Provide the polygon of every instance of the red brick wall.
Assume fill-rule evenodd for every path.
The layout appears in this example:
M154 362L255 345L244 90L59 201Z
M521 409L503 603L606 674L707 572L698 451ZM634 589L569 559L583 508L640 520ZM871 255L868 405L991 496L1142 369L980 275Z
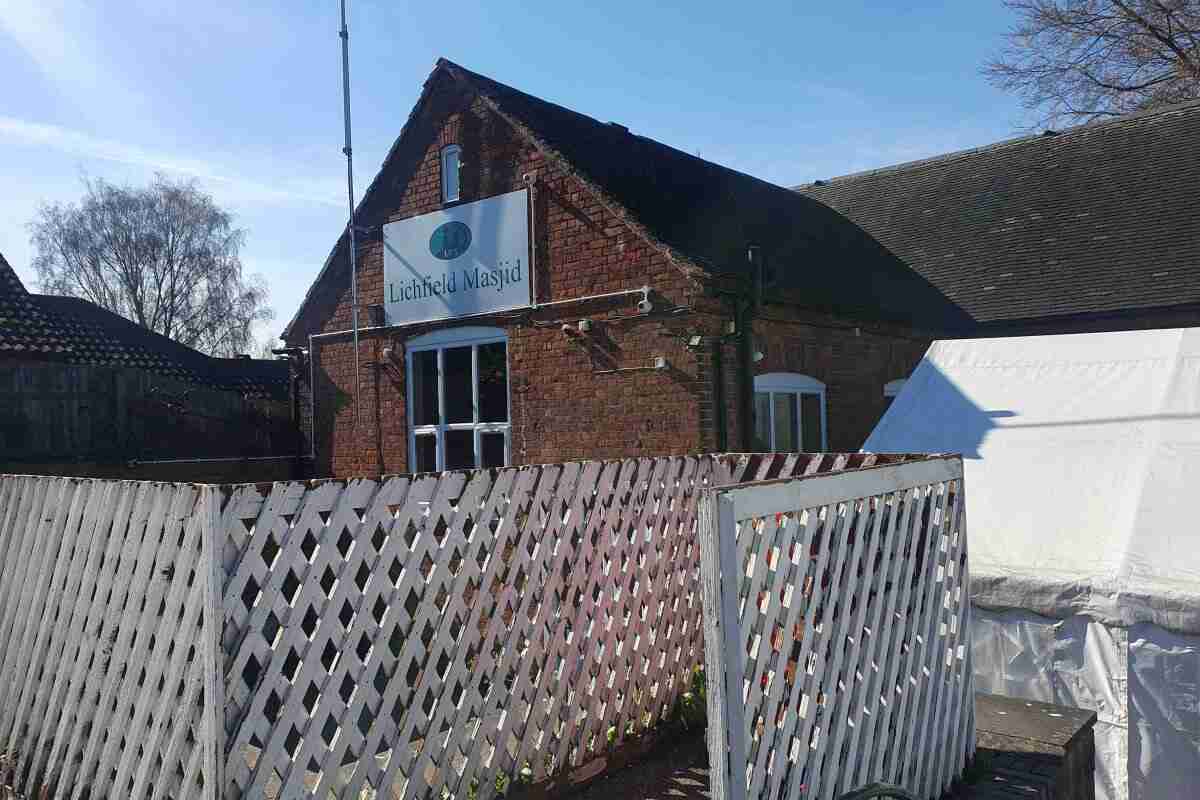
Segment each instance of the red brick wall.
M380 181L390 199L359 223L372 226L441 209L439 155L445 143L462 146L462 200L468 202L523 188L522 175L537 175L534 215L538 296L543 302L650 285L657 311L648 317L635 314L636 296L434 325L411 326L361 334L359 432L354 434L353 349L348 336L318 338L314 349L316 384L316 474L353 475L408 471L403 342L410 337L447 325L492 325L508 331L513 463L692 452L716 446L700 434L700 408L712 390L704 352L689 352L682 338L698 329L717 329L720 321L703 314L670 312L700 300L700 286L629 228L574 177L546 159L478 100L462 97L449 85L432 88L429 116L442 122L425 130L423 151L406 162L400 153ZM291 340L306 345L308 333L343 331L351 325L348 280L319 286ZM360 325L368 324L367 306L384 302L382 238L377 233L359 246ZM586 318L596 321L591 334L566 335L559 326ZM670 369L607 373L603 370L650 366L656 355L668 358ZM399 361L388 364L380 353L391 343ZM420 132L424 121L409 122Z
M535 175L534 227L538 300L544 302L650 285L657 310L650 317L635 314L636 296L438 324L363 332L360 345L359 431L354 431L353 350L348 336L318 338L314 349L317 417L315 474L344 476L402 472L409 470L403 345L410 337L447 325L486 325L504 328L508 333L513 464L749 448L740 408L743 396L737 339L721 336L733 305L712 295L633 231L577 179L531 146L479 99L464 96L449 82L431 87L426 108L410 121L409 152L396 152L379 181L378 201L358 221L375 231L359 247L360 325L369 325L368 307L383 302L383 251L379 225L440 209L440 149L451 142L462 146L462 201L468 202L524 188L523 174ZM929 343L894 332L860 332L788 314L788 308L769 306L752 329L766 356L751 372L791 371L805 373L827 383L828 446L834 450L853 450L860 446L884 409L883 383L910 373ZM332 277L316 287L291 343L307 344L307 333L343 331L351 326L349 280ZM713 351L720 348L726 437L721 441ZM586 318L595 322L590 334L564 334L559 326ZM669 359L669 370L604 371L649 366L657 355ZM688 350L685 339L695 333L705 337L700 347ZM380 354L391 345L396 361L388 363Z
M904 332L854 327L845 323L808 321L798 315L794 318L783 309L769 306L753 324L756 346L765 356L754 368L754 373L791 372L805 374L826 384L827 448L832 451L853 451L859 449L885 410L883 387L890 380L908 377L930 345L929 339L911 337Z

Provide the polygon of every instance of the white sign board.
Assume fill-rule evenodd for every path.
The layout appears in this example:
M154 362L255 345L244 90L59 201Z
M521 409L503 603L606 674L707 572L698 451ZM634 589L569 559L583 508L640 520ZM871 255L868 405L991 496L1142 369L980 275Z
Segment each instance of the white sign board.
M439 320L522 307L530 305L529 247L527 189L383 225L384 259L384 301L387 323L393 325Z

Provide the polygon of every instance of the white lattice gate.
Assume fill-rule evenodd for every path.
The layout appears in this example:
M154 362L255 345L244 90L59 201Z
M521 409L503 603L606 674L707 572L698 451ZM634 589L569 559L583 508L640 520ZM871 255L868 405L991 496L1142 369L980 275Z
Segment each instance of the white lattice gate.
M701 502L706 651L709 680L709 730L713 796L718 800L834 797L873 782L895 783L925 798L937 798L960 776L974 748L973 695L970 662L968 577L961 459L952 457L873 467L810 479L802 477L707 490Z

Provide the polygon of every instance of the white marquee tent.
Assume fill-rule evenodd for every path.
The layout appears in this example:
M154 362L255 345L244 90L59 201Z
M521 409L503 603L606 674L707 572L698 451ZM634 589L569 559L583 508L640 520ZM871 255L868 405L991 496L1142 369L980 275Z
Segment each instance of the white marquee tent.
M964 455L974 605L973 655L978 689L1097 710L1097 797L1115 800L1200 797L1200 329L1148 331L934 342L863 448L873 452L960 452Z

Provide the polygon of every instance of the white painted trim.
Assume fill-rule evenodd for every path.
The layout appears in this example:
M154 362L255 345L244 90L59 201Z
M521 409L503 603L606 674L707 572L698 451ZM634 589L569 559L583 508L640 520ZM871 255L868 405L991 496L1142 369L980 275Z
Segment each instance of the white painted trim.
M804 438L801 395L817 395L820 399L820 450L824 452L828 448L826 409L827 401L824 383L812 377L798 373L776 372L756 376L754 380L754 394L790 394L794 396L793 402L797 433L800 439L799 445L803 448ZM772 451L776 451L775 434L775 406L773 397L769 397L768 406L769 411L768 428L770 439L768 445Z
M434 349L442 347L472 344L484 344L499 341L507 341L507 335L504 329L490 326L459 326L432 331L406 340L405 349L409 351Z
M809 376L797 373L775 372L755 376L753 389L757 392L786 392L809 393L824 393L826 388L825 384L818 380Z
M441 183L440 190L443 203L456 202L461 199L461 174L454 174L454 193L449 192L449 171L447 165L449 155L456 155L455 168L461 170L461 147L456 144L451 144L442 148L440 155L440 173Z
M504 466L511 464L511 421L512 413L511 370L508 362L507 335L503 329L485 326L461 326L434 331L414 337L406 342L406 417L409 421L407 435L409 472L416 472L417 450L417 438L423 435L432 435L435 440L435 470L445 470L445 434L451 430L474 430L473 444L477 462L481 456L481 433L504 433ZM480 405L478 390L478 346L502 342L506 344L506 388L509 419L504 422L478 421ZM472 378L472 422L447 423L443 381L444 369L443 349L471 346ZM411 421L413 402L413 353L437 351L437 383L438 423L431 425L414 425Z

